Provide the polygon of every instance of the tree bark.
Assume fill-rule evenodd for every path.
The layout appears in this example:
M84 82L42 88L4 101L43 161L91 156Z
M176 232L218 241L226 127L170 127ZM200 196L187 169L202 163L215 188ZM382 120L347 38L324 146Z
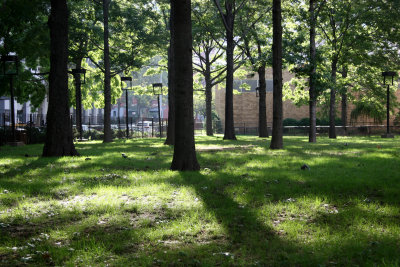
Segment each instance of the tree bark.
M168 119L167 136L164 144L167 145L174 145L175 143L175 109L174 82L174 78L173 80L174 73L174 69L172 41L170 41L170 46L168 49L168 107L169 105L168 114Z
M234 63L234 36L233 38L234 25L233 4L226 1L225 4L225 8L226 12L225 19L228 26L226 29L227 46L226 50L227 62L226 83L225 106L225 121L224 140L236 140L234 125L233 100L233 85Z
M344 134L347 135L347 100L348 102L347 95L347 87L343 88L343 91L341 95L341 114L342 126L344 130ZM342 74L342 78L347 78L347 70L344 66Z
M273 52L273 119L272 138L270 146L271 149L283 149L283 116L282 93L282 25L281 4L281 0L273 0L273 44L272 48Z
M77 129L79 133L79 137L81 140L83 135L82 120L82 102L81 83L81 77L79 73L78 74L74 74L75 90L76 110L76 123ZM82 61L83 58L77 58L75 62L75 68L77 69L81 69Z
M103 143L112 142L111 118L111 78L110 69L109 40L109 26L108 22L109 16L109 6L112 0L103 0L103 13L104 35L104 71L105 69L104 76L104 132L104 136Z
M206 132L207 136L213 136L212 116L212 88L211 84L207 84L207 81L206 84L205 90L206 98Z
M316 44L315 40L316 32L315 27L316 29L315 5L315 0L310 0L309 12L310 14L310 64L309 87L309 115L310 119L309 132L309 143L316 143L316 90L315 85L316 63Z
M335 119L336 115L336 86L337 66L337 59L336 57L332 59L331 68L331 76L332 86L330 94L330 99L329 120L329 126L330 124L329 131L329 138L335 139L336 137Z
M257 73L258 71L259 81L259 137L269 137L267 126L266 102L266 85L265 72L266 65L264 64L258 68Z
M205 81L205 86L206 106L206 132L207 136L213 136L212 117L212 88L211 73L211 69L210 54L211 50L207 49L205 52L205 66L206 68L204 73Z
M50 30L50 64L49 87L49 104L47 116L47 128L45 144L43 150L43 157L60 156L74 156L78 154L74 146L69 108L68 83L68 71L67 67L68 61L68 9L66 0L51 0L51 11L48 22Z
M190 170L199 170L200 168L196 156L194 136L193 101L193 79L192 56L192 35L191 12L191 0L171 0L171 28L173 48L174 76L173 76L175 88L175 140L173 160L170 169L183 171Z

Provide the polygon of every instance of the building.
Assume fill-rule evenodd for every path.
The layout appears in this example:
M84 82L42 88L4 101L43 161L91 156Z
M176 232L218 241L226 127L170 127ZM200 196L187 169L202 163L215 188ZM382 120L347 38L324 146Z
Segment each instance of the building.
M234 108L234 122L235 128L258 128L258 106L259 100L256 94L255 88L258 86L258 76L256 73L255 76L246 80L234 81L234 89L238 90L241 94L234 94L233 100ZM309 117L309 109L308 105L301 106L299 107L290 101L283 101L283 119L290 118L298 120ZM266 77L267 91L266 95L267 117L267 123L268 127L272 127L272 110L273 106L272 102L273 96L273 85L272 68L266 70ZM225 92L224 83L215 89L215 105L216 111L224 128L225 123ZM360 118L356 121L351 121L351 125L356 125L367 124L372 125L377 124L370 118ZM283 83L288 82L295 76L285 69L283 72ZM354 105L348 102L347 115L349 125L350 123L351 112L354 108ZM239 89L242 83L246 83L250 86L250 90ZM400 100L400 90L396 90L396 98ZM338 116L340 117L341 108L339 103L337 107ZM392 125L395 116L393 114L390 119ZM337 96L339 101L340 96ZM380 124L386 124L384 122Z

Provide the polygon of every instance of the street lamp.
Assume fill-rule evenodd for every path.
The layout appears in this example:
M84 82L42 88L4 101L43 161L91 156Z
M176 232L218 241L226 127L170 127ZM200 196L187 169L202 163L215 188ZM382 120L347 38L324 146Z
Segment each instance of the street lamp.
M75 80L76 96L76 107L77 115L76 113L77 121L77 125L81 141L83 138L82 117L82 103L81 90L80 85L86 83L86 69L82 68L76 68L71 70L69 73L72 74ZM81 79L81 75L83 75L83 82Z
M126 117L125 115L126 123L126 138L130 137L129 136L129 132L128 117L128 90L131 90L127 88L125 89L122 88L122 83L123 81L128 82L129 80L130 84L130 89L132 86L132 77L121 77L121 89L124 90L125 90L126 102Z
M255 88L256 96L257 97L259 97L259 87L257 87Z
M162 138L162 132L161 121L160 104L160 96L161 96L163 92L162 91L162 83L154 83L152 84L153 88L153 94L158 96L158 108L159 126L160 138Z
M19 75L18 74L18 67L19 63L18 56L16 55L3 55L1 57L2 75L5 76L9 76L10 88L11 116L12 138L11 142L9 143L12 145L18 145L16 141L15 117L14 97L13 82L13 76Z
M389 114L390 106L390 85L388 82L387 87L387 133L381 136L383 138L394 138L394 134L390 134L389 120L390 118ZM396 76L396 72L390 71L385 71L387 72L382 72L382 76L384 77L384 85L386 85L386 77L390 78L391 76L392 84L393 85L394 76Z

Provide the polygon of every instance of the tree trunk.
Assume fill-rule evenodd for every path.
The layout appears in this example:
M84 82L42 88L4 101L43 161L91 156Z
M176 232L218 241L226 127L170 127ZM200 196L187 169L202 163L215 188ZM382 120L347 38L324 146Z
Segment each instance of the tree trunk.
M283 149L283 116L282 93L282 31L281 0L273 0L273 44L272 48L273 52L273 119L272 138L270 146L271 149Z
M213 136L213 132L212 121L213 120L212 115L212 88L211 84L207 84L207 81L206 83L205 91L206 97L206 132L207 136Z
M49 87L49 103L47 117L47 127L46 138L43 153L43 157L58 156L74 156L78 154L74 146L69 108L68 83L68 71L67 67L68 61L68 9L66 0L51 0L51 13L49 17L50 39L50 64Z
M337 65L337 58L333 58L331 66L331 76L332 86L330 94L330 99L329 120L329 126L330 124L329 131L329 138L336 138L335 120L336 114L336 85Z
M111 119L111 81L110 66L109 43L109 28L108 24L109 12L109 7L111 0L103 0L103 12L104 34L104 71L105 69L104 76L105 74L104 81L104 136L103 143L112 142Z
M171 0L171 28L173 48L174 76L173 76L175 88L175 140L173 160L170 169L183 171L188 170L199 170L200 167L197 161L195 148L194 135L193 100L193 79L192 56L192 35L191 12L191 0Z
M212 117L212 90L211 71L210 54L210 50L206 49L208 50L205 53L205 61L206 69L204 74L205 80L205 85L206 105L206 132L207 136L213 136Z
M344 130L344 134L347 135L347 88L343 88L343 91L341 95L341 114L342 126ZM342 76L343 78L347 78L347 70L345 67L343 70Z
M310 119L309 132L309 143L316 143L316 90L315 85L316 63L316 45L315 38L316 34L315 27L316 29L315 6L315 0L310 0L310 5L309 9L310 17L310 65L309 88L309 115Z
M174 98L175 100L174 91L174 82L173 75L174 77L173 56L172 41L170 41L170 46L168 49L168 104L169 108L168 113L168 119L167 136L164 144L167 145L174 145L175 143L175 103Z
M233 100L233 85L234 63L234 39L233 35L234 27L234 22L233 7L232 3L228 3L226 0L225 5L226 13L225 17L228 27L226 30L227 45L226 52L227 59L226 82L225 107L225 121L224 140L236 140L234 125Z
M259 137L269 137L267 126L266 102L266 88L265 69L266 67L264 63L263 65L258 68L257 73L258 71L259 81Z
M78 74L74 74L75 90L76 110L76 126L79 133L79 137L81 140L83 135L82 120L82 103L81 84L81 77L79 73ZM81 69L82 59L84 58L77 58L75 62L75 68L77 69Z

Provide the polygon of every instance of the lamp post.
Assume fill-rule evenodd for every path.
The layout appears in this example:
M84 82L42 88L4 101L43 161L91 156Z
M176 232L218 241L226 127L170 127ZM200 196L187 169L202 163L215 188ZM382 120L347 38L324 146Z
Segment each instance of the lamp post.
M13 76L19 75L18 74L18 63L19 65L18 56L16 55L3 55L1 57L2 71L2 75L5 76L9 76L10 88L10 97L11 117L12 139L10 143L12 145L18 145L16 141L15 117L14 97L13 82Z
M86 82L86 69L82 68L74 68L76 69L72 69L69 73L73 75L75 80L76 98L76 107L77 115L76 113L77 121L77 125L80 137L81 142L83 138L82 117L82 104L81 89L80 85L85 84ZM81 81L81 75L83 75L83 81Z
M160 104L160 97L162 94L162 83L154 83L152 84L153 88L153 94L158 96L158 108L159 126L160 138L162 138L162 132L161 121Z
M259 87L257 87L255 88L256 96L257 97L259 97Z
M394 134L390 134L390 129L389 125L390 115L389 113L390 109L390 84L388 81L387 88L387 130L386 134L385 134L380 137L385 138L394 138ZM390 71L385 71L387 72L382 72L382 76L384 77L384 85L386 85L386 77L390 78L391 76L392 84L393 86L393 80L395 75L396 77L396 72Z
M132 77L121 77L121 89L124 90L125 90L126 102L126 114L125 118L126 126L126 138L130 137L129 136L129 132L128 115L128 90L131 90L127 88L125 89L122 88L122 83L123 81L128 82L129 80L130 84L130 89L132 86Z

